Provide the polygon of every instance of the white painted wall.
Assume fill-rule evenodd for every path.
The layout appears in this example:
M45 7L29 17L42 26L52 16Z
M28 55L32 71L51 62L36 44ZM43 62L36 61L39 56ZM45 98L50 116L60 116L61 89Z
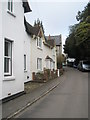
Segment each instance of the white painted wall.
M57 69L56 59L56 48L55 47L52 49L48 47L45 45L43 47L43 58L44 64L43 65L45 66L42 66L46 68L46 60L45 59L47 55L55 61L55 69ZM54 50L55 52L53 52ZM50 62L49 65L50 66ZM51 67L49 67L49 68L50 68Z
M28 81L32 80L31 66L30 62L31 64L30 60L31 54L31 36L27 34L26 30L24 33L24 54L26 54L26 71L24 71L24 82L28 82ZM25 29L24 28L24 30L25 30Z
M42 72L43 70L43 63L44 65L43 60L43 43L42 45L42 49L39 49L37 46L37 40L32 38L31 43L31 72L38 72L37 67L37 58L42 58Z
M47 55L53 59L54 61L55 59L55 69L57 69L56 58L56 48L54 48L55 52L55 53L54 57L53 54L52 49L48 47L42 43L42 49L39 49L37 46L37 40L32 38L30 43L31 47L30 49L31 53L31 57L30 55L31 59L30 62L31 68L30 66L31 70L31 74L33 72L37 73L35 72L39 72L37 69L37 58L42 58L42 72L45 67L46 69L46 59L44 59L48 56ZM50 63L48 63L49 65L50 67Z
M19 2L15 2L14 5L14 13L16 17L13 16L8 13L7 12L7 2L3 2L2 5L2 24L3 28L2 30L2 34L3 46L1 43L0 45L2 45L3 49L3 55L2 57L3 61L4 61L4 43L4 39L7 38L13 41L12 48L13 48L12 51L12 62L13 60L12 65L13 71L12 76L6 77L4 75L4 62L3 63L2 66L3 64L3 79L1 79L2 81L2 98L8 97L9 95L7 94L11 93L11 95L15 94L19 92L24 91L24 54L23 56L24 52L24 43L23 45L24 39L23 41L24 36L23 31L24 33L24 8L22 6L22 1L20 0L17 1ZM0 61L0 65L2 62L2 61ZM1 10L1 6L0 8Z
M2 48L3 50L2 46L3 42L2 44L2 2L0 2L0 101L2 99L2 67L3 69L2 63L3 65L2 58ZM0 102L0 120L2 119L2 103Z

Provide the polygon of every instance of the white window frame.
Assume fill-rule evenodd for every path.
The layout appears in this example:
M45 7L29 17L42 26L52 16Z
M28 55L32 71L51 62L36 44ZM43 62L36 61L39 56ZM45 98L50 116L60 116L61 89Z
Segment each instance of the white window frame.
M37 46L42 49L42 40L39 36L37 39Z
M53 67L53 63L54 62L50 61L50 68L52 71Z
M37 69L40 71L42 71L42 58L37 58Z
M7 56L5 54L5 49L4 50L4 76L11 76L12 74L12 42L6 39L5 38L5 42L6 44L6 41L9 45L9 47L8 52L9 52ZM9 71L7 73L5 69L6 68L5 65L5 59L9 60ZM4 48L5 46L5 45L4 43Z
M27 56L28 55L24 54L24 71L27 71Z
M8 12L9 10L12 14L14 11L14 7L13 0L8 0Z
M55 69L55 62L53 62L53 69Z

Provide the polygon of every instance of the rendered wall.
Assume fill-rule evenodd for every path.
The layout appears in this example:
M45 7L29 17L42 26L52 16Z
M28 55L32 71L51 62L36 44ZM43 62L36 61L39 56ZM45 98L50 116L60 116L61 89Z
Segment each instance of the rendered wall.
M2 48L3 50L2 45L2 2L0 2L0 100L2 99ZM0 115L0 120L2 119L2 101L0 101Z
M37 43L36 39L34 39L32 38L30 43L31 47L30 49L31 51L30 59L31 57L30 63L30 67L31 65L30 70L32 72L39 72L37 69L37 58L42 58L42 72L45 67L46 69L46 59L47 55L53 59L54 60L55 58L55 69L57 69L56 56L56 48L54 48L55 52L54 58L53 56L52 49L43 44L43 41L42 44L42 49L40 49L37 47Z
M15 2L14 5L14 11L15 17L11 15L7 12L7 2L3 2L2 5L2 29L3 27L2 32L2 37L3 43L2 45L3 49L3 53L2 57L3 61L3 71L2 69L3 73L2 86L2 98L4 98L15 94L20 92L24 91L24 56L23 58L24 50L24 36L23 32L24 26L24 9L23 9L21 0L18 0L18 2ZM12 40L12 76L5 77L4 74L4 39L7 38L11 40ZM1 10L1 6L0 8Z
M24 82L27 82L32 80L31 66L31 60L30 62L31 52L31 42L30 44L31 39L30 35L27 34L25 30L24 35L25 33L24 38L24 53L26 56L26 70L24 72Z

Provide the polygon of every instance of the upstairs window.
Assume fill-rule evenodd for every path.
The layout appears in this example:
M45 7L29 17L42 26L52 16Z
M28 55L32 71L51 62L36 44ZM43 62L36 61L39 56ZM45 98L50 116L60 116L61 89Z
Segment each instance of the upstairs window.
M7 75L11 75L12 73L12 42L11 42L7 40L5 40L5 45L4 49L5 47L4 52L4 75L6 76Z
M8 9L12 14L13 12L13 0L8 0Z
M42 48L42 39L39 37L38 36L37 42L37 46L40 48Z

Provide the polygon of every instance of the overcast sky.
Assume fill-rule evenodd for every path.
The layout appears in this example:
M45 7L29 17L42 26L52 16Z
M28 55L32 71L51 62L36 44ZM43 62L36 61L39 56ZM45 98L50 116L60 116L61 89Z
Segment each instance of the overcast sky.
M63 0L63 2L60 0L28 0L30 5L30 7L32 10L32 12L28 13L26 16L28 22L32 25L33 25L35 20L37 20L38 17L43 23L43 24L45 31L45 35L58 35L62 34L62 41L64 45L65 39L68 35L69 31L69 26L74 24L77 23L76 16L78 11L82 11L87 4L88 2L88 0Z

